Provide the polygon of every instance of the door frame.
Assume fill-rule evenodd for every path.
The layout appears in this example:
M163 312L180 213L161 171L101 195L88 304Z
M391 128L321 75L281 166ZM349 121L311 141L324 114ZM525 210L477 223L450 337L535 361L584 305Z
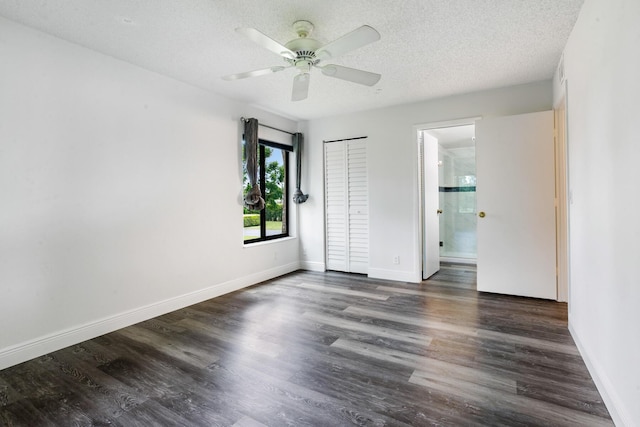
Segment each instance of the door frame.
M561 302L568 302L570 298L570 251L569 240L570 236L569 215L571 200L569 187L568 124L568 101L567 84L566 80L559 85L560 95L554 103L553 109L554 115L555 170L556 174L556 253L557 259L556 263L557 279L557 300Z
M480 116L475 116L435 122L430 122L414 125L413 130L418 155L416 160L417 166L417 190L418 196L416 200L418 205L415 207L416 217L415 222L414 253L416 254L415 265L419 266L418 277L419 275L419 283L422 279L424 268L424 247L423 243L424 229L424 197L422 193L423 186L421 181L424 175L423 170L423 165L419 153L423 152L421 145L423 144L421 137L421 132L435 129L471 125L475 125L475 122L483 118Z

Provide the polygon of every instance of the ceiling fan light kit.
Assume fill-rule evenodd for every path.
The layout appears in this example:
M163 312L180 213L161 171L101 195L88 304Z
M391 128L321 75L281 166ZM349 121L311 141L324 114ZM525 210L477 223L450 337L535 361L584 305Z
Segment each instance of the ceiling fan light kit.
M364 25L324 46L316 40L309 37L315 27L311 22L304 20L294 21L293 28L298 37L283 45L267 36L254 28L236 28L237 32L245 36L257 44L281 56L289 66L273 66L268 68L229 75L221 77L226 80L235 80L275 73L290 68L296 68L300 73L294 77L292 96L292 101L299 101L307 98L312 68L319 68L323 75L364 85L371 86L375 85L381 78L380 74L342 66L334 64L320 65L321 61L331 59L369 44L380 39L380 34L370 26Z

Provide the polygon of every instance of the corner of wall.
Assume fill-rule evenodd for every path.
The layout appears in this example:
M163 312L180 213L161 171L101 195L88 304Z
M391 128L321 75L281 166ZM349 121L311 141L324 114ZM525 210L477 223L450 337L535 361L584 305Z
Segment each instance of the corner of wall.
M0 370L96 337L191 305L248 287L253 285L300 269L300 262L292 263L213 285L207 288L196 291L111 316L61 331L0 350Z
M318 272L324 272L326 271L326 267L324 262L305 261L301 261L300 266L301 269L304 270Z
M414 283L418 283L421 281L420 276L416 277L416 272L412 271L402 271L386 269L376 268L369 268L368 273L368 277L371 278L387 280L405 282Z
M589 357L589 353L585 348L578 332L574 326L570 315L569 317L569 330L581 356L601 396L610 415L616 426L626 426L633 427L635 424L625 407L624 402L620 397L605 371L595 360Z

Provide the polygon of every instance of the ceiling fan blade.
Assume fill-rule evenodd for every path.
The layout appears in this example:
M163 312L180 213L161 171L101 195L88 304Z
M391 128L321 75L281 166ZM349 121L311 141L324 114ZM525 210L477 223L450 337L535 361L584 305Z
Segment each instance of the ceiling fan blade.
M294 77L293 86L292 97L292 101L298 101L302 100L307 99L310 80L310 73L300 73Z
M278 66L273 67L251 71L229 75L221 77L222 79L230 81L240 79L265 75L281 71L290 67Z
M322 47L316 51L316 56L323 60L333 58L353 50L357 49L380 39L380 34L373 28L367 25L363 25L355 30Z
M371 86L375 85L380 80L381 76L380 74L370 72L337 65L331 64L320 68L321 68L323 74L327 76L336 78L364 85Z
M259 31L253 28L236 28L236 32L242 34L254 42L263 47L285 58L292 59L296 59L296 54L292 51L280 43L272 39L266 35Z

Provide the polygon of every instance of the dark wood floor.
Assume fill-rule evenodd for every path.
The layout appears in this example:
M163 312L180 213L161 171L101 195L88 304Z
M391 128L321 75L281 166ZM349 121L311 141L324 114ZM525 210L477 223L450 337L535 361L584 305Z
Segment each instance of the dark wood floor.
M566 304L475 292L475 270L450 264L430 280L420 284L398 283L345 274L298 272L234 293L201 303L0 371L0 426L45 426L323 426L522 425L585 426L612 425L609 415L567 330Z

